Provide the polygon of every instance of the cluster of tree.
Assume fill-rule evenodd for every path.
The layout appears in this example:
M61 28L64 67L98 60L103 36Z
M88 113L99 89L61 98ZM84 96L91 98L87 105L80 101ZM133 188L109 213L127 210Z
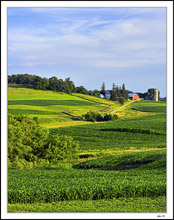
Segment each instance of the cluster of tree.
M87 112L84 116L86 120L94 122L99 121L99 122L104 121L114 120L118 119L118 115L114 114L116 115L109 114L105 114L103 117L102 115L98 113L93 111L88 111L90 112Z
M122 87L117 85L116 87L114 82L113 85L111 93L111 100L116 101L120 100L118 99L122 97L122 99L123 97L126 101L129 97L128 93L125 87L125 84L122 85Z
M94 90L88 90L83 86L76 87L73 81L71 81L69 77L64 80L62 79L58 79L58 78L54 76L48 79L44 77L44 78L35 75L27 74L13 74L12 76L8 75L8 83L11 84L22 84L26 86L27 87L31 87L35 89L48 90L50 90L60 92L64 92L70 94L73 92L89 95L98 96L100 93L100 91L96 89Z
M122 86L122 87L117 85L116 87L114 82L113 85L111 92L110 90L110 99L114 101L118 101L122 104L129 98L128 91L129 90L126 90L124 82ZM105 83L103 82L100 93L101 94L105 95L106 93L105 87Z
M45 78L43 78L39 76L27 74L14 74L10 76L8 76L8 83L15 84L24 84L25 86L35 88L33 89L50 90L55 91L68 93L69 94L76 91L75 85L73 81L70 80L70 77L69 77L64 80L62 79L58 79L58 78L54 76L48 79L44 77Z
M8 114L8 158L10 162L13 162L22 159L28 161L33 161L31 162L37 161L40 159L46 159L50 161L53 160L61 160L67 158L67 159L77 157L79 146L78 142L74 141L72 137L67 136L63 135L62 136L54 135L50 135L49 130L41 127L38 122L37 118L32 119L25 115L16 115Z

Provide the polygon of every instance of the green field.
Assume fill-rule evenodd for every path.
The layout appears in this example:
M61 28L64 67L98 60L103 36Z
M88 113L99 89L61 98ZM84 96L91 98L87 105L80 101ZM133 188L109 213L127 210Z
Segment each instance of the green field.
M74 139L79 141L81 149L86 150L99 149L118 148L122 148L126 149L133 148L157 147L161 148L166 146L166 114L160 114L158 115L154 115L150 116L127 119L101 123L95 123L88 125L83 125L79 126L50 129L51 134L52 133L65 134L74 137ZM124 129L125 128L128 130L124 131Z
M26 113L31 117L38 117L42 126L50 128L50 134L65 134L72 137L79 142L80 148L79 155L79 159L75 159L62 161L54 161L54 163L44 163L39 167L37 162L32 169L8 169L8 212L159 212L166 212L166 102L138 101L118 110L119 120L104 122L90 122L78 120L77 116L80 116L91 109L103 113L119 109L120 105L116 102L78 94L68 95L49 91L45 91L22 88L10 87L8 91L8 111L13 114Z
M77 95L70 95L63 93L59 93L51 91L34 90L29 88L8 87L8 112L14 114L27 114L31 117L38 117L41 124L46 127L53 127L68 126L78 124L85 124L86 122L79 120L77 120L79 116L82 116L82 114L86 114L86 112L91 110L95 111L99 111L106 112L111 108L110 105L117 107L120 105L111 101L104 100L102 103L100 98L93 98L84 99ZM61 123L65 121L67 123Z

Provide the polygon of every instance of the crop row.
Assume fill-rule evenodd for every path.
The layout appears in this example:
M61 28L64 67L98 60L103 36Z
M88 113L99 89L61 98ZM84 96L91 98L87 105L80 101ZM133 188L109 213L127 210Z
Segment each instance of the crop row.
M132 109L145 112L160 112L165 113L166 111L166 105L158 105L148 104L142 105L142 104L140 105L134 105Z
M136 148L149 147L149 148L154 147L166 147L166 117L164 113L160 115L156 115L129 119L113 121L113 122L96 123L88 125L83 125L79 126L50 129L50 133L65 134L71 136L76 140L79 141L80 147L82 149L95 149L124 148L128 148L132 147ZM148 132L137 132L140 130L141 131L143 130ZM135 130L136 132L129 132ZM123 132L118 131L123 130ZM124 130L126 127L126 131Z
M52 202L66 200L89 200L106 199L124 197L154 197L164 195L166 194L166 183L165 172L163 169L157 170L158 169L147 170L149 169L142 170L116 171L82 170L76 170L72 169L68 170L60 169L37 169L33 170L9 170L8 197L8 203L24 203L47 202Z

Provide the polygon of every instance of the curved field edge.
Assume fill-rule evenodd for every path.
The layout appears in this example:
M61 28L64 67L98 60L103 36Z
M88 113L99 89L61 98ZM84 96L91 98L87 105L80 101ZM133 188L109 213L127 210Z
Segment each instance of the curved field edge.
M117 105L120 106L120 104L107 100L102 100L97 97L92 97L86 98L86 95L82 96L71 95L63 93L50 91L37 90L26 88L13 88L9 87L8 90L8 109L9 113L16 114L27 114L31 117L38 117L40 122L42 126L49 128L67 126L72 126L80 124L86 124L87 122L79 119L79 116L86 114L86 112L91 110L94 111L99 111L104 113L109 111L110 107L113 106L117 108Z
M166 197L164 196L158 196L160 197L152 198L148 197L128 198L123 198L103 200L91 200L83 201L79 200L75 201L65 201L49 203L41 203L29 204L31 203L22 204L18 203L14 204L8 204L8 212L37 212L35 213L41 212L45 213L46 212L97 212L135 212L153 213L158 212L156 213L162 212L166 212Z
M103 168L107 169L108 168L112 170L132 169L138 167L136 168L140 167L139 169L151 168L152 169L166 168L166 150L150 150L148 151L138 152L126 153L118 155L108 156L102 157L98 159L89 160L89 161L81 163L74 165L74 168L86 169L95 168Z
M114 121L108 122L97 123L93 123L86 125L82 125L71 127L66 127L50 129L50 134L61 134L59 135L65 134L73 137L77 141L79 141L81 151L82 150L93 150L118 148L121 149L128 149L132 148L136 149L145 148L166 148L166 114L156 114L158 115L145 116L137 118L122 119Z
M86 170L82 169L75 169L71 168L67 169L61 168L45 168L29 170L9 170L8 173L9 177L8 188L8 203L25 203L52 202L70 200L89 200L112 199L135 197L151 197L166 196L166 173L165 158L164 153L160 159L158 154L155 158L156 160L152 162L152 159L145 167L128 170L118 170L120 171L112 170L98 170L90 169ZM145 161L142 157L141 163ZM150 156L146 153L146 157Z

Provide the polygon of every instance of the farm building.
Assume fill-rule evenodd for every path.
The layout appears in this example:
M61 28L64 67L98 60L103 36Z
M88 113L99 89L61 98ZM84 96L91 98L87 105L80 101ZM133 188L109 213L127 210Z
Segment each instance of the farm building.
M107 91L105 94L105 98L108 99L110 99L111 93L110 95L110 91Z
M102 93L101 95L100 93L99 98L104 98L105 97Z
M134 100L140 100L138 94L134 93L129 93L128 96L129 94L129 99Z

